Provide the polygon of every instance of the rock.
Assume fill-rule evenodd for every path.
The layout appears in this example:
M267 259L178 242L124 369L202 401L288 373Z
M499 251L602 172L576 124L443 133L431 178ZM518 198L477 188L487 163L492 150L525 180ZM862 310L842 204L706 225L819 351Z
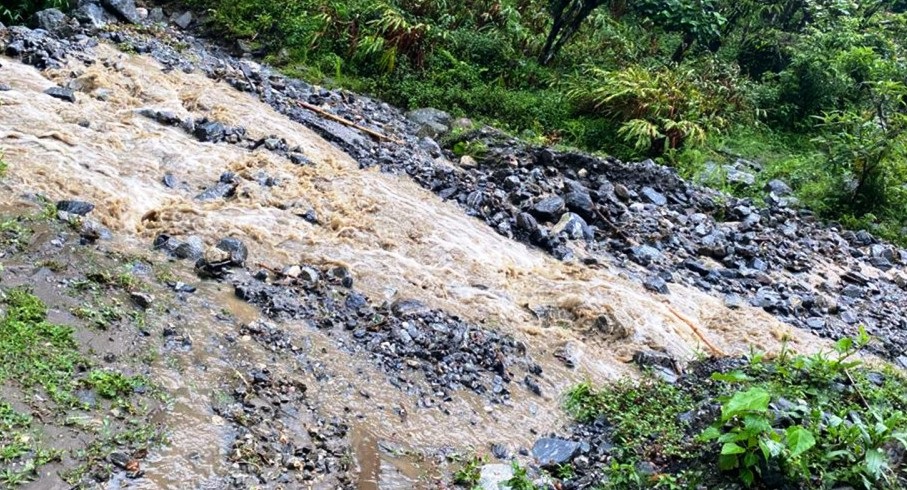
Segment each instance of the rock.
M393 314L399 317L415 316L424 315L430 311L428 307L423 303L414 299L397 299L391 306L391 310Z
M657 249L648 245L639 245L641 246L632 247L629 251L630 258L641 265L646 266L661 259L663 254Z
M459 166L463 168L469 169L478 167L478 162L471 156L467 155L463 155L459 160Z
M644 280L643 284L646 290L655 292L659 294L669 294L669 290L667 284L665 280L659 276L650 276Z
M193 18L191 12L187 11L176 17L172 20L173 23L182 29L187 29L192 22Z
M773 179L766 183L764 190L773 194L776 196L781 197L787 196L792 193L792 189L783 181L777 179Z
M73 90L72 89L56 86L48 88L43 92L52 97L72 103L76 103L76 98Z
M137 11L134 0L101 0L102 5L108 9L112 13L120 19L133 24L139 23L141 19Z
M211 121L197 124L193 133L197 139L203 142L213 142L215 143L223 140L226 134L226 129L223 124L215 121Z
M64 200L56 202L56 210L80 216L84 216L91 212L95 207L94 205L86 201L72 200Z
M89 25L95 28L99 28L104 26L111 20L105 10L97 3L88 1L79 3L81 4L70 14L84 25Z
M488 464L481 467L478 487L482 490L509 490L512 488L505 483L513 478L513 469L511 465L507 464Z
M589 191L579 183L570 181L567 185L567 191L564 197L565 204L567 208L587 220L591 220L595 218L595 205L591 198Z
M238 239L230 237L221 240L217 243L216 248L225 252L229 253L229 259L230 265L237 267L244 267L248 256L248 251L244 243Z
M135 291L130 293L130 298L135 304L143 309L147 309L152 306L154 300L154 296L143 292Z
M552 227L551 232L556 235L563 233L568 237L575 240L583 239L587 235L586 231L588 227L587 223L579 215L572 213L564 213L558 223Z
M12 88L9 84L2 82L0 82L0 92L8 91L12 90Z
M542 438L537 440L532 449L532 454L541 467L546 468L551 468L569 463L579 452L582 445L578 442L555 438Z
M172 173L166 172L162 179L162 183L169 188L174 189L178 187L178 180L174 177Z
M667 204L667 200L665 196L650 187L646 186L641 189L641 193L643 198L648 202L656 205L657 206L663 206ZM615 191L617 191L617 186L615 186Z
M531 213L541 220L552 222L559 219L565 208L565 203L563 199L556 195L550 195L540 200L534 204L530 210Z
M755 175L742 171L735 167L730 165L725 165L724 168L726 175L726 181L733 184L739 184L745 186L750 186L754 184L756 179Z
M863 296L863 289L855 284L849 284L844 287L841 293L844 296L852 298L859 298Z
M162 23L165 18L164 13L161 7L155 7L150 10L147 20L152 23Z
M197 260L204 256L205 245L202 239L196 236L191 236L186 241L175 246L171 253L174 256L179 259Z
M42 10L33 15L32 24L41 29L53 32L65 25L65 15L60 10L53 8Z
M724 304L727 308L732 309L739 309L744 305L744 301L742 297L736 294L727 294L724 299Z
M406 113L406 118L418 126L417 135L421 137L428 137L433 138L446 133L450 130L451 117L448 113L432 108L421 108Z
M219 199L225 199L234 196L238 184L234 182L229 183L223 182L219 182L196 196L195 199L201 201L205 201Z

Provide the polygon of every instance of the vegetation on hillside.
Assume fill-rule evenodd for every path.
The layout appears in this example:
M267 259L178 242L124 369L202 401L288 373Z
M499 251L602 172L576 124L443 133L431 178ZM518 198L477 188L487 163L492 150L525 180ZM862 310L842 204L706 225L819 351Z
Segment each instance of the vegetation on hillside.
M871 489L902 488L907 480L903 464L907 441L905 378L894 370L876 371L852 357L870 340L862 330L859 338L839 340L835 352L804 356L785 353L771 360L760 355L738 360L709 360L692 364L690 372L675 385L655 378L637 382L626 381L599 389L583 384L569 392L566 406L581 424L603 420L614 446L604 488L628 489L645 488L857 488ZM646 467L659 469L655 472L639 470Z

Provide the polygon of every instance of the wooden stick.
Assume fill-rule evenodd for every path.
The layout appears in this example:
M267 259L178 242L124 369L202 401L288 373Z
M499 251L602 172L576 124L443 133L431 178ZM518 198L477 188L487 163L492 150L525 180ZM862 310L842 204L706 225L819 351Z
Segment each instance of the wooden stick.
M689 326L690 328L703 343L711 350L714 355L723 356L724 354L721 350L708 341L699 329L694 323L672 307L670 304L666 304L667 309L676 317Z
M301 101L297 101L297 104L301 107L309 110L331 120L356 129L365 133L377 139L391 142L402 145L404 142L395 138L390 137L368 128L364 127L346 119L327 112L311 104Z

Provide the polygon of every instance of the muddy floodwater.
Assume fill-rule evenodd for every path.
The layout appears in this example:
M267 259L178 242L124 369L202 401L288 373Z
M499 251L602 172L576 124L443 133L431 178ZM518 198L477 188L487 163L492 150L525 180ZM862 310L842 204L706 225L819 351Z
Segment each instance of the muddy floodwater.
M439 475L435 455L502 444L515 451L567 423L560 394L579 381L606 382L638 372L628 363L636 350L656 350L685 361L702 354L741 354L753 349L775 352L786 338L793 349L810 352L828 344L804 331L790 328L760 310L744 307L733 310L700 291L672 285L670 295L655 295L605 263L592 266L557 259L509 239L403 176L361 169L349 155L249 95L199 74L166 71L153 59L103 44L93 49L94 64L73 63L62 69L41 71L10 58L0 57L0 79L12 88L0 93L0 147L9 166L1 198L11 205L37 193L51 200L80 199L96 204L92 216L113 232L104 247L121 252L165 256L150 249L158 234L184 239L198 237L210 248L225 236L239 238L249 247L248 269L280 270L296 263L348 268L358 290L376 304L410 298L480 327L515 339L541 369L540 396L522 387L511 388L508 403L494 403L472 391L460 388L442 405L426 408L415 395L395 387L369 354L351 351L332 332L314 328L306 319L266 318L259 309L237 298L231 283L196 278L190 262L172 263L181 278L198 289L179 304L179 327L191 336L193 347L152 363L153 377L173 400L156 418L167 428L167 440L146 456L142 478L115 483L107 488L220 488L235 468L229 457L235 424L213 408L237 378L245 380L247 371L266 367L273 377L285 376L306 385L304 406L293 406L284 428L289 433L316 420L341 420L356 489L435 487ZM203 143L177 126L165 126L139 112L146 109L170 111L180 118L203 117L245 127L249 138L276 137L302 149L312 165L297 165L263 147L253 150L224 143ZM291 337L299 348L290 355L272 350L236 327L266 321ZM238 184L232 198L201 201L195 197L219 181L223 173L232 171ZM44 95L44 90L59 83L78 87L75 104ZM568 349L576 362L571 369L556 354ZM299 217L310 210L317 216L316 224Z

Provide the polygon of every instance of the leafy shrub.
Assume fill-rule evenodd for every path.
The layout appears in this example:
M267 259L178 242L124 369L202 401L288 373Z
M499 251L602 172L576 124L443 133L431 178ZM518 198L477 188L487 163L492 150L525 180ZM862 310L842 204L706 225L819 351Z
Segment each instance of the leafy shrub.
M63 10L67 10L70 5L70 0L11 0L0 5L0 21L8 23L20 23L26 21L35 13L42 10L52 8Z

